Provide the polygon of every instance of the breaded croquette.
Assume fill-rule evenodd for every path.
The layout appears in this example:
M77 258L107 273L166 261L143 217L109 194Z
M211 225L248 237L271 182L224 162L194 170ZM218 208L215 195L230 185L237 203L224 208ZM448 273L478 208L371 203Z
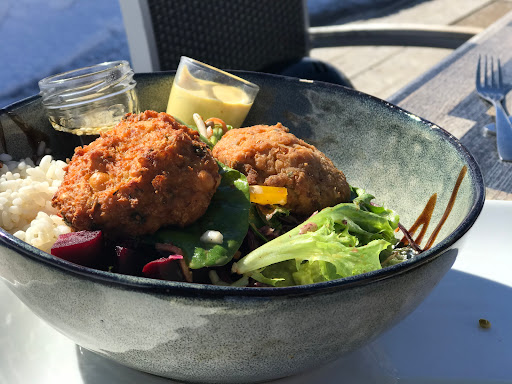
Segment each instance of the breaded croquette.
M331 160L326 157L322 152L290 133L286 127L279 123L273 126L259 125L245 128L233 129L227 132L216 145L213 150L213 156L221 162L245 174L250 185L258 185L286 187L288 191L288 203L284 206L299 215L309 215L318 210L344 202L348 201L350 197L350 188L343 173L335 167Z
M87 146L77 148L67 168L64 180L53 198L52 203L74 230L101 230L116 235L129 235L133 236L152 233L164 226L174 225L182 227L191 224L204 214L220 182L218 165L207 145L200 141L198 133L181 124L168 114L147 111L140 114L130 114L115 127Z

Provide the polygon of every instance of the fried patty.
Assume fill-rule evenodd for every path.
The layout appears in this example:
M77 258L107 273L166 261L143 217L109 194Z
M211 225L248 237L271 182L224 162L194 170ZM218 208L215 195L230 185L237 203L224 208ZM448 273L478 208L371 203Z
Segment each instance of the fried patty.
M350 197L350 188L343 173L335 167L331 160L315 147L305 142L289 132L287 128L279 123L273 126L261 125L229 130L216 145L213 150L214 157L226 165L239 171L246 175L250 185L260 185L286 187L288 191L288 201L285 207L300 215L309 215L318 210L344 202L348 201Z
M52 200L52 205L58 209L67 223L75 230L103 230L107 233L133 236L152 233L164 226L173 225L182 227L191 224L204 214L220 182L217 163L208 147L200 141L198 133L179 123L169 114L148 111L129 115L110 131L101 134L99 138L87 146L77 148L67 168L64 180Z

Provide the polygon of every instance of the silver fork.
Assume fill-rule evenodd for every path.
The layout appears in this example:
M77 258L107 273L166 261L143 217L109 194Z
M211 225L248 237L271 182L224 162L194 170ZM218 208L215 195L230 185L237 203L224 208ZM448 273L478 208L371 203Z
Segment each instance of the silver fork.
M479 57L476 74L476 87L477 91L481 97L492 103L496 111L496 134L498 154L501 160L506 161L512 161L512 124L508 118L501 102L505 97L507 90L503 84L500 61L498 58L496 66L494 64L494 58L490 57L484 56L483 63L483 83L481 77L481 66L482 58Z

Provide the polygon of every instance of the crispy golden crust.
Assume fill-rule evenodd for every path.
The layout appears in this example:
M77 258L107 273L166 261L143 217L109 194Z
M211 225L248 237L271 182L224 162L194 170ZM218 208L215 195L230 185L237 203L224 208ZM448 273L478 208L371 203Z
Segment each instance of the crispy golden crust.
M195 221L204 214L220 182L217 164L208 147L200 141L196 132L180 124L169 115L152 111L147 111L137 115L129 115L115 127L87 146L76 148L62 184L53 198L52 203L74 230L100 229L113 234L139 235L153 233L162 226L171 225L185 226Z
M348 200L350 196L350 188L343 173L319 150L288 132L287 128L278 123L274 126L259 125L251 127L229 130L216 145L213 150L214 157L228 166L238 170L247 176L249 184L285 187L288 189L288 202L286 207L299 215L308 215L316 211Z

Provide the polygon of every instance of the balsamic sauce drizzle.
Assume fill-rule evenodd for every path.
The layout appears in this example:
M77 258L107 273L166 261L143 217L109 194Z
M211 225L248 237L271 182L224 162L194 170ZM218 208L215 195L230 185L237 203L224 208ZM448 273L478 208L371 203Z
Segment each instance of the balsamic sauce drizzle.
M418 252L422 251L418 244L422 244L421 243L430 223L433 212L436 205L437 199L437 193L434 193L430 198L427 203L425 207L409 230L407 231L402 230L404 237L401 241L404 245L410 244L412 248ZM421 230L417 237L413 241L412 237L421 226Z
M400 242L405 245L410 244L413 249L419 253L432 247L438 235L450 214L453 208L461 184L467 172L467 166L464 165L459 174L446 208L439 222L427 241L422 251L419 245L421 243L430 223L437 200L437 193L432 194L425 207L408 231L399 224L399 227L405 235ZM421 230L417 237L413 241L412 237L421 226Z
M424 250L431 248L436 238L451 212L456 200L457 194L461 184L467 172L467 166L464 165L460 172L454 187L450 198L444 213L441 219L428 240L424 248Z
M422 253L422 250L414 239L412 239L412 235L411 234L402 224L398 223L398 227L397 230L401 230L403 232L404 236L400 242L403 246L410 245L412 249L418 253Z

